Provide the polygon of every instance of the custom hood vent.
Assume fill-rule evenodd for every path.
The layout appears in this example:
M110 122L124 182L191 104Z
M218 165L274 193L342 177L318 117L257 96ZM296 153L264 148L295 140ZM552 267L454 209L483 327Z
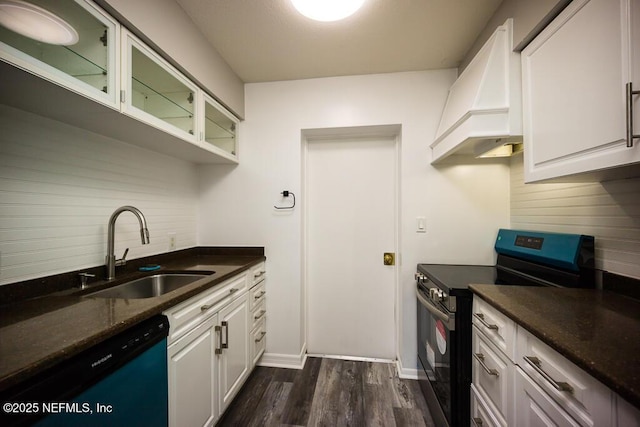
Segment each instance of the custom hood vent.
M512 38L512 19L509 19L497 29L450 88L448 97L435 140L431 145L432 153L432 163L436 163L453 154L470 155L476 157L486 157L507 156L522 150L522 123L521 72L520 53L513 53Z

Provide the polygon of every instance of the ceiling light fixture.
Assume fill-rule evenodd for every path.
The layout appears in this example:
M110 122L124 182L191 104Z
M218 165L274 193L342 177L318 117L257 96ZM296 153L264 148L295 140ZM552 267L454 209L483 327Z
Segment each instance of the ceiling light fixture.
M79 36L75 29L69 24L61 18L45 9L27 2L19 0L2 0L0 3L0 24L8 29L31 39L50 44L61 45L72 45L78 42Z
M365 0L290 0L295 8L303 15L314 20L326 22L337 21L345 18L356 12L363 4Z

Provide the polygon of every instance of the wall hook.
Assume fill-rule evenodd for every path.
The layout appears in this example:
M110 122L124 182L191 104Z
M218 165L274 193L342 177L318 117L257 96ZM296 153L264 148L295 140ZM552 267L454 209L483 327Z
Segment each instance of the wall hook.
M292 205L290 206L283 206L279 207L274 205L275 210L276 209L283 210L289 210L294 208L296 203L294 193L291 192L287 190L283 190L280 194L285 198L287 198L291 196L293 199Z

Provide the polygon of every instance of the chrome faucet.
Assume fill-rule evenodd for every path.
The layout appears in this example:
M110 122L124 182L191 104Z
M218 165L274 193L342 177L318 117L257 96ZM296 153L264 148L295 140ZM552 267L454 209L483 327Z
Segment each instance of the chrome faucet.
M105 258L105 262L107 269L107 280L111 280L115 278L115 267L126 264L126 256L129 249L126 249L121 260L116 260L114 253L115 225L117 217L123 212L128 211L133 213L138 219L140 227L141 242L143 245L149 243L149 232L147 228L146 219L140 210L132 206L122 206L114 211L109 220L108 227L108 231L107 254Z

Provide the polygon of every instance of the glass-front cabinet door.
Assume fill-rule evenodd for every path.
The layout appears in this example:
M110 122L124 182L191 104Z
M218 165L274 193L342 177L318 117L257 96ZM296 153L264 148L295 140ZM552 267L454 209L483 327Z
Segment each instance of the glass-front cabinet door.
M202 142L215 152L228 159L237 162L237 131L238 121L234 116L229 113L218 103L212 98L204 93L204 118Z
M197 142L197 103L196 99L198 88L166 61L142 43L129 32L123 29L123 41L124 45L122 62L123 66L123 85L124 89L123 104L124 112L158 128L192 142Z
M5 61L88 97L119 110L119 58L118 54L120 33L119 24L93 3L81 0L9 0L0 2L0 58Z

